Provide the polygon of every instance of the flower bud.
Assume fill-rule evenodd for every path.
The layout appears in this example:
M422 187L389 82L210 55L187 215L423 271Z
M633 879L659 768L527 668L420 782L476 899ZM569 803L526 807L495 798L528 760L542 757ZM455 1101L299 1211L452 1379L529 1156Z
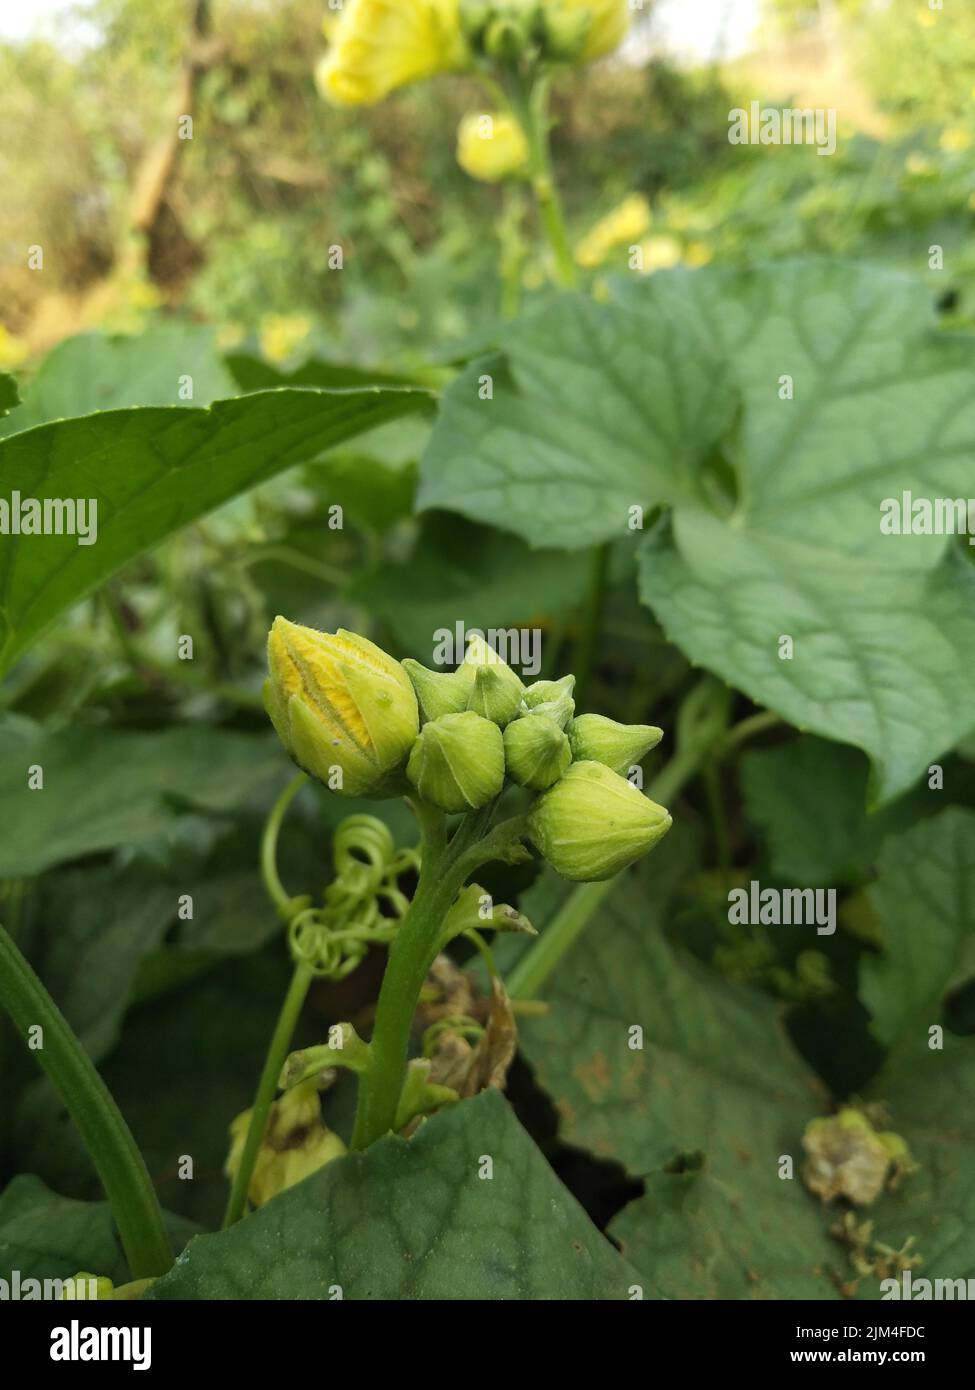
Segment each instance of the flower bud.
M573 763L562 778L539 798L529 815L529 838L560 876L573 881L595 881L608 879L651 849L673 824L668 811L648 799L630 783L600 763L585 761Z
M630 9L628 0L543 0L544 8L554 14L559 13L585 12L587 23L584 48L579 57L580 61L587 62L604 55L616 48L626 34L630 20Z
M511 668L481 636L475 635L470 639L467 654L457 674L468 679L472 671L474 678L468 701L468 709L503 727L518 714L524 692L523 683Z
M266 1130L255 1161L248 1189L248 1199L256 1208L347 1152L343 1140L323 1125L317 1083L312 1079L283 1094L271 1107ZM231 1146L224 1172L232 1180L240 1166L253 1111L247 1110L235 1118L230 1126Z
M590 11L566 9L549 4L542 7L539 14L539 38L543 54L548 60L558 62L575 62L582 59L593 24L593 15Z
M423 721L435 720L444 714L461 712L466 709L473 683L473 671L455 673L432 671L410 657L402 662L415 691Z
M527 26L517 11L500 12L489 20L483 35L483 45L486 55L499 66L515 66L526 50L530 37Z
M419 715L413 687L402 665L365 638L340 629L336 634L321 633L276 617L267 643L270 675L264 686L265 706L275 728L292 758L308 773L346 796L380 796L395 793L392 774L404 765L419 729Z
M413 747L407 767L407 776L423 799L448 812L464 812L484 806L502 791L505 770L503 738L497 725L472 711L447 714L425 724Z
M555 681L545 680L536 682L525 690L522 702L523 710L546 715L557 723L564 730L574 714L575 704L572 695L576 678L572 674Z
M543 713L533 712L509 723L504 732L504 746L506 766L509 774L515 782L524 787L541 791L550 787L564 774L572 759L569 742L564 732L556 722Z
M526 138L518 122L507 113L469 113L461 121L458 132L456 158L462 169L473 178L486 182L496 182L526 170L529 159L529 150Z
M638 764L647 753L659 743L664 731L654 726L622 724L597 714L584 714L574 719L567 730L574 761L597 761L617 773L625 775L631 766Z

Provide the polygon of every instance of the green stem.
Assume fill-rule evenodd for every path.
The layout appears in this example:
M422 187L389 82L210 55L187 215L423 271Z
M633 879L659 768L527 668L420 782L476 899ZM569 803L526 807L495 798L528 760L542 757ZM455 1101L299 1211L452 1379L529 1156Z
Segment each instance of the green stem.
M419 995L428 972L444 918L464 881L449 850L439 856L425 854L416 893L392 943L379 997L371 1042L370 1068L360 1077L358 1105L351 1147L357 1151L365 1148L393 1129L405 1074L410 1033Z
M23 1037L32 1027L41 1026L42 1046L37 1049L37 1059L49 1077L72 1118L93 1161L111 1207L133 1279L161 1276L171 1267L174 1258L163 1224L161 1209L143 1159L128 1126L92 1062L50 995L4 928L0 927L0 1003Z
M596 648L600 633L610 553L610 547L608 542L593 548L590 587L583 629L578 642L573 663L576 676L576 699L580 704L584 703L594 664Z
M302 772L297 774L279 795L266 821L262 837L260 859L262 879L267 893L283 919L290 920L299 905L284 889L277 867L277 842L284 816L297 793L308 780L307 774Z
M525 135L529 151L529 181L538 207L541 220L554 256L557 282L565 288L575 288L578 280L577 270L565 222L551 157L548 99L550 84L546 77L535 79L533 87L519 84L510 95L512 110Z
M297 964L274 1031L256 1093L243 1151L233 1182L223 1224L224 1229L234 1224L244 1213L250 1183L258 1153L267 1128L268 1118L282 1068L290 1050L295 1028L313 978L313 972L303 961Z

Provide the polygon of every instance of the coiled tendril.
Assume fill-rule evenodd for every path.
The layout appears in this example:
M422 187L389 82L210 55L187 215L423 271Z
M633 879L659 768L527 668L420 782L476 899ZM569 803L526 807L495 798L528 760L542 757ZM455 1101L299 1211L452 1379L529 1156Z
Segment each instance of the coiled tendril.
M302 962L317 976L334 980L344 979L358 966L372 944L390 944L410 903L398 886L398 878L409 870L419 871L420 859L417 850L397 849L385 823L370 815L355 815L344 819L336 829L333 845L334 880L325 890L323 907L303 909L291 921L287 932L293 960ZM394 915L384 915L381 906L384 902Z

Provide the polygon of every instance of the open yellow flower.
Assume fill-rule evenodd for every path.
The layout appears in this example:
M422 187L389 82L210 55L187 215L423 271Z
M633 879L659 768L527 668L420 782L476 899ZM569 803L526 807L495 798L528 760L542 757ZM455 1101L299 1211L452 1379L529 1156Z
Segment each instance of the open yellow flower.
M321 95L332 104L342 106L371 105L380 102L392 91L410 82L466 66L467 53L459 22L459 0L349 0L337 25L333 28L331 48L314 74Z
M495 182L522 171L526 167L529 156L528 144L520 125L509 115L502 113L470 113L462 119L458 130L457 159L459 164L472 178L487 182Z
M576 247L575 259L580 266L591 268L601 265L616 247L629 245L639 241L649 229L651 222L651 210L645 198L634 193L598 222Z

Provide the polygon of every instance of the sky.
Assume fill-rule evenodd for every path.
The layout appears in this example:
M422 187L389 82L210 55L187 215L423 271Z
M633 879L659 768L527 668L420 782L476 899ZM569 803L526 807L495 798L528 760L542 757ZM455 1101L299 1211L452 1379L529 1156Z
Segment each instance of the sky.
M714 58L720 35L724 36L719 50L722 56L731 57L747 50L749 40L757 22L760 0L658 0L654 28L669 51L682 58L691 60ZM40 28L56 33L58 17L70 7L72 0L0 0L0 39L20 39Z

